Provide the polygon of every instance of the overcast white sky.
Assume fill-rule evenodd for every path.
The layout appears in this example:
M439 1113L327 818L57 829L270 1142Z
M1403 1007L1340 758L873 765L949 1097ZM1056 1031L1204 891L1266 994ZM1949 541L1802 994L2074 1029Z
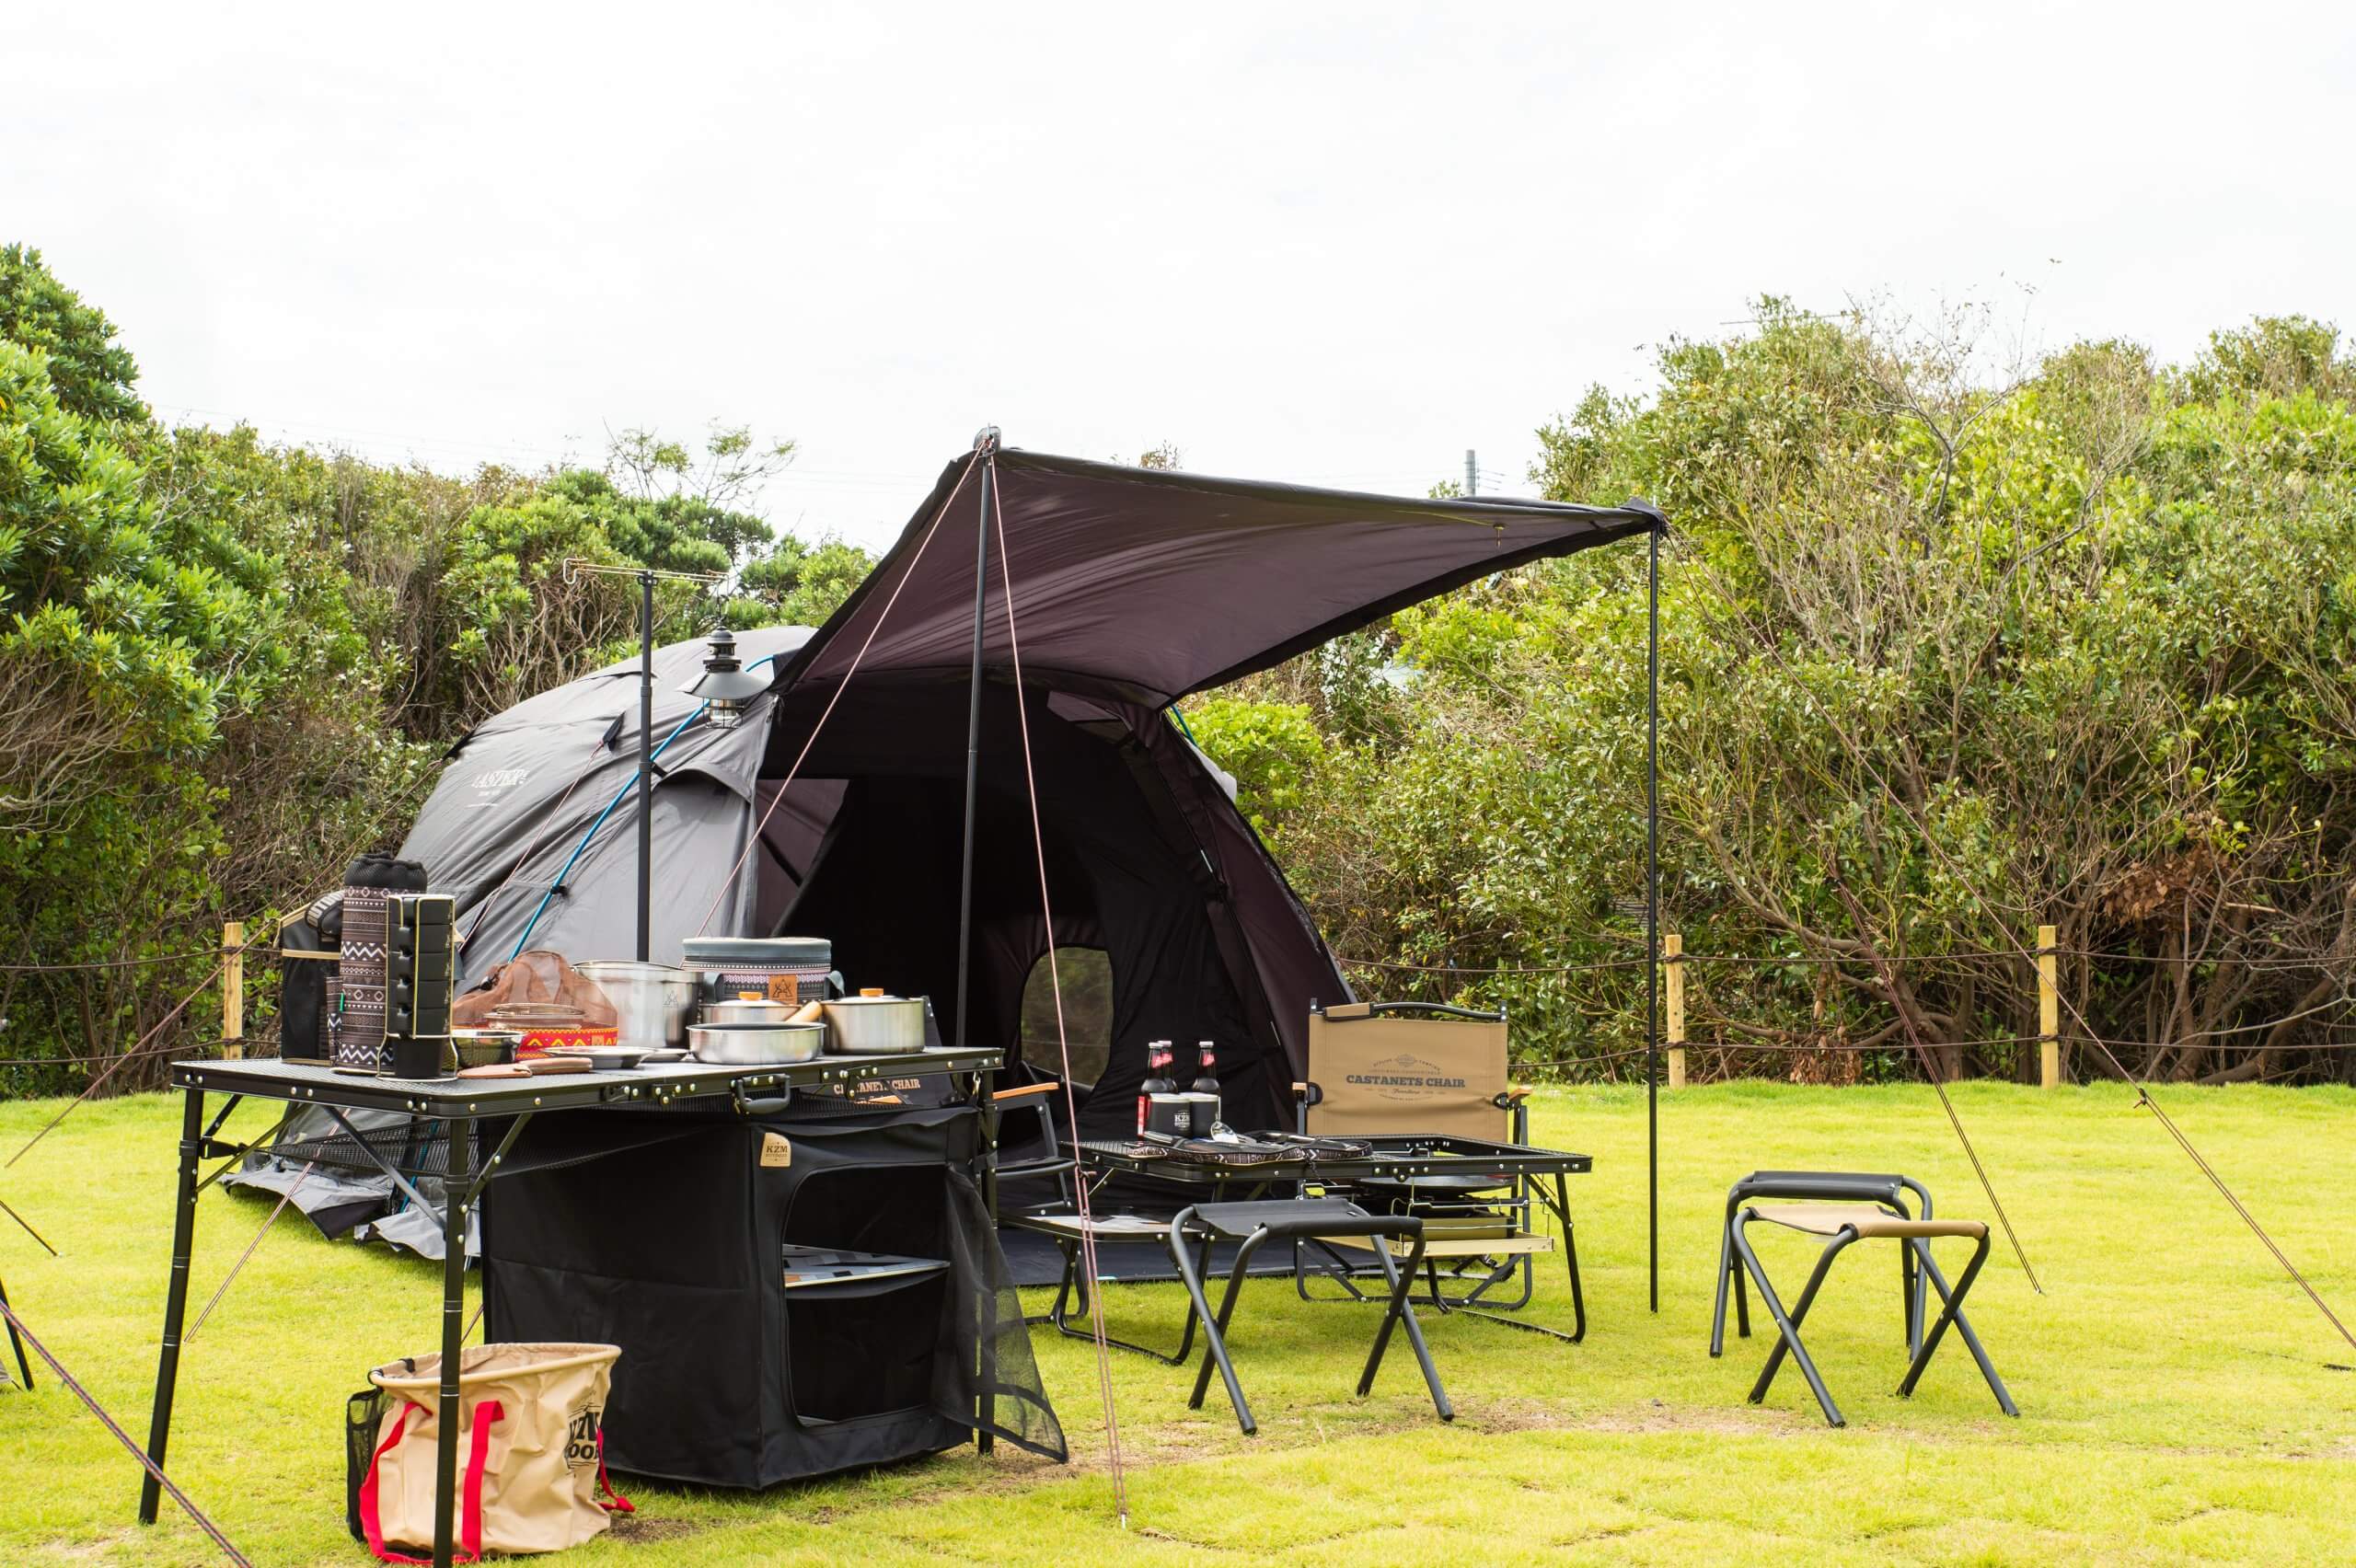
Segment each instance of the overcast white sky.
M1641 390L1664 338L1721 334L1761 291L1831 309L1858 295L1991 300L2050 347L2081 335L2130 335L2175 358L2251 313L2301 311L2356 326L2356 46L2350 7L1588 6L669 5L253 7L18 5L0 34L0 239L24 238L119 322L161 412L448 467L601 455L608 426L694 433L716 417L802 443L800 461L767 497L777 522L882 544L986 421L1017 445L1104 457L1173 441L1195 469L1420 492L1477 448L1492 487L1524 490L1534 426L1595 381Z

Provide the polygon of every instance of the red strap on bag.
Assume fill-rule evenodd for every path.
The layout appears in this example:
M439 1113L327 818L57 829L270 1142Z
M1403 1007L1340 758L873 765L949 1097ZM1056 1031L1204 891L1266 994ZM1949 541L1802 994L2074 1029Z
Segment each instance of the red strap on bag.
M473 1562L479 1560L481 1550L483 1479L491 1428L503 1415L503 1408L498 1401L483 1401L476 1408L472 1441L460 1499L459 1542L454 1560ZM371 1552L382 1562L402 1564L430 1564L432 1559L408 1556L390 1551L385 1543L381 1517L378 1481L379 1461L401 1441L410 1410L423 1411L423 1406L406 1401L390 1432L375 1450L361 1486L359 1501L362 1526Z
M603 1447L603 1433L601 1425L597 1431L596 1443L598 1458L598 1485L611 1501L600 1500L599 1505L610 1513L635 1513L634 1505L613 1487L606 1469Z

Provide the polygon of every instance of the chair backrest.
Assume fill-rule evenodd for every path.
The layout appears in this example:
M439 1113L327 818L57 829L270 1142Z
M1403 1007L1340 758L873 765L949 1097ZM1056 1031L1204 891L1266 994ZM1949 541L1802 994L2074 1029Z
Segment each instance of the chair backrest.
M1360 1003L1311 1011L1308 1035L1308 1081L1313 1086L1304 1124L1309 1133L1339 1136L1428 1132L1498 1140L1507 1133L1508 1114L1498 1100L1508 1089L1508 1034L1503 1016L1392 1017L1377 1005Z

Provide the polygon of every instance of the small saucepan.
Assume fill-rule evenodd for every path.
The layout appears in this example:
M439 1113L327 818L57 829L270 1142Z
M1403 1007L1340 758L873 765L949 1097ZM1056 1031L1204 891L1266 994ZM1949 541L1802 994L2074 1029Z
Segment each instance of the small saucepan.
M859 996L831 999L821 1004L832 1036L828 1048L835 1053L858 1055L918 1054L925 1051L927 1004L923 998L900 998L872 988L862 990Z

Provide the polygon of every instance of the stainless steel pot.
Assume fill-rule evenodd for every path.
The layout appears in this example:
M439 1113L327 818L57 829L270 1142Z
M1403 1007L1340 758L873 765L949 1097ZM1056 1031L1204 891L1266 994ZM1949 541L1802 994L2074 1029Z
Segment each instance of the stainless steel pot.
M682 1043L688 1016L697 999L698 978L692 972L666 965L626 961L592 961L576 964L577 971L595 984L617 1010L618 1045L654 1050Z
M798 1009L795 1003L755 997L739 997L734 999L707 1001L702 1005L700 1021L707 1025L780 1024L793 1020Z
M888 996L879 990L866 989L858 996L830 999L822 1006L831 1035L827 1049L837 1054L918 1054L925 1049L927 1005L923 998L901 998Z
M696 1025L687 1030L694 1057L699 1062L734 1066L759 1066L812 1061L823 1054L830 1032L823 1022L795 1024Z

